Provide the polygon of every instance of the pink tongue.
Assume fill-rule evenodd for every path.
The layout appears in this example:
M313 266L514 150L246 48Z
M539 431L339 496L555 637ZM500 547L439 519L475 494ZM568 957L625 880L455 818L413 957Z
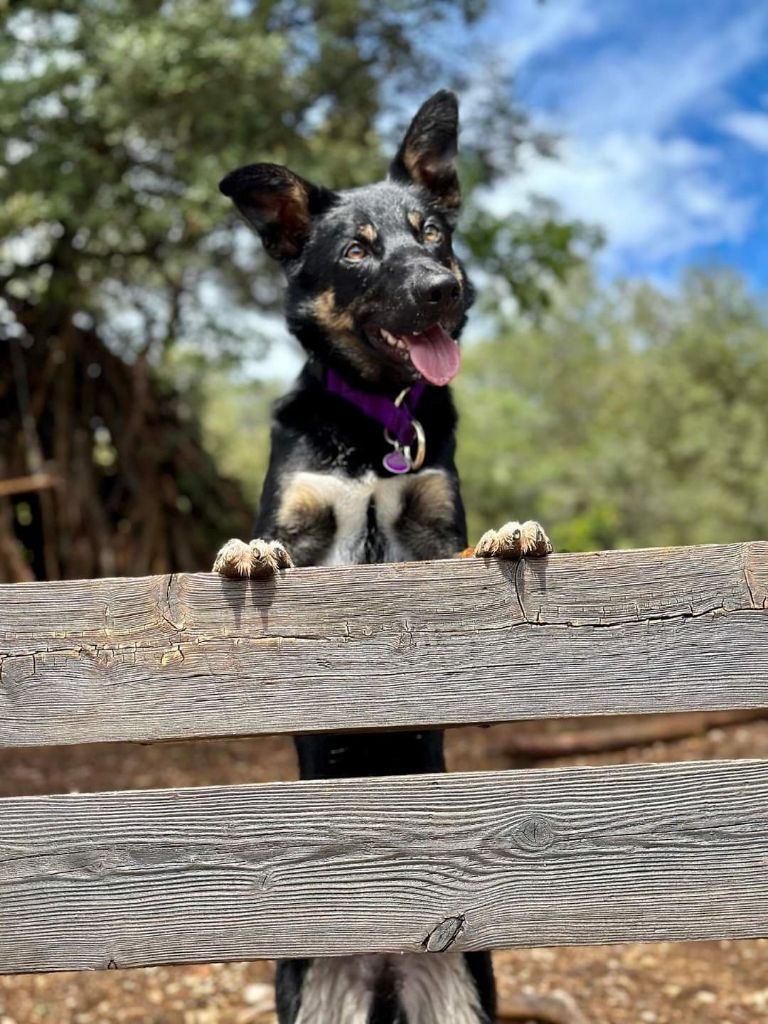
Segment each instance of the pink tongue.
M442 327L436 324L419 334L404 336L414 366L430 383L441 386L445 385L455 377L460 367L460 352L458 344Z

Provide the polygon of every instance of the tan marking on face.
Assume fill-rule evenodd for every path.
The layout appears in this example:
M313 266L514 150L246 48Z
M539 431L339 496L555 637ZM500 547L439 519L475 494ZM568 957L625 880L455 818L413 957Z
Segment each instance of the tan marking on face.
M339 334L334 336L334 342L337 348L346 356L349 361L360 373L364 379L374 382L381 378L383 370L382 365L363 346L363 342L352 332Z
M464 284L464 275L457 261L452 256L449 261L449 269L456 279L461 289L463 290Z
M418 211L411 211L407 214L407 218L411 226L416 232L420 232L422 229L424 218L422 214Z
M318 324L323 327L331 338L334 344L366 379L375 380L381 375L382 369L380 364L367 349L354 330L354 320L352 312L348 309L338 309L334 290L330 288L316 297L312 303L313 313Z
M346 309L337 309L336 298L333 288L329 288L316 297L313 301L312 306L315 317L319 324L332 334L351 331L353 327L353 318L351 312Z
M376 229L372 224L368 223L357 226L357 231L359 236L371 243L375 242L378 236Z

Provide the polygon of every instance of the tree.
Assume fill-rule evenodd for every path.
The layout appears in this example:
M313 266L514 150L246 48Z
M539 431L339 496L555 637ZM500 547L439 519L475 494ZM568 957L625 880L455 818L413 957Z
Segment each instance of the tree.
M383 5L366 0L318 0L311 2L196 0L53 3L15 3L5 21L0 57L4 70L0 128L5 158L0 190L3 281L8 294L87 313L128 354L170 346L176 338L223 347L243 345L242 303L261 308L275 301L274 280L246 232L238 230L215 186L224 171L258 158L293 164L318 179L348 186L362 182L383 170L377 119L382 103L399 88L426 89L430 77L445 71L422 45L428 25L458 14L472 18L483 5L439 0L424 4L409 0ZM526 120L507 103L507 124L501 122L497 94L478 116L491 119L496 130L473 148L473 174L484 181L497 169L491 153L527 138ZM212 284L227 288L228 311Z
M763 468L768 432L765 410L768 402L768 314L734 274L694 272L685 278L676 292L667 294L646 284L624 282L602 289L586 274L572 283L538 324L508 323L496 338L469 348L457 387L462 415L459 458L474 535L510 516L543 520L559 550L719 542L763 538L768 530L768 479Z

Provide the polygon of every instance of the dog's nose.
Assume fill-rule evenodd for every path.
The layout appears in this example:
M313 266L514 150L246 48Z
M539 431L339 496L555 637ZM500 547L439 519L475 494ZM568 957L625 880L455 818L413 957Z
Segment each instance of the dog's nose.
M428 273L417 283L414 289L414 297L418 303L432 306L437 308L446 306L458 300L460 293L458 282L452 274L447 271L443 273L436 272Z

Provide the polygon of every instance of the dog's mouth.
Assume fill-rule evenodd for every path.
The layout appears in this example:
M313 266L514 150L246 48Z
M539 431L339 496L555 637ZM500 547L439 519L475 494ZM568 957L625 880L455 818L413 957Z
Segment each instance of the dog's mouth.
M456 375L460 367L460 350L458 344L444 328L438 324L433 324L422 332L411 334L396 334L378 327L378 336L393 356L416 371L430 383L440 386L448 384Z

